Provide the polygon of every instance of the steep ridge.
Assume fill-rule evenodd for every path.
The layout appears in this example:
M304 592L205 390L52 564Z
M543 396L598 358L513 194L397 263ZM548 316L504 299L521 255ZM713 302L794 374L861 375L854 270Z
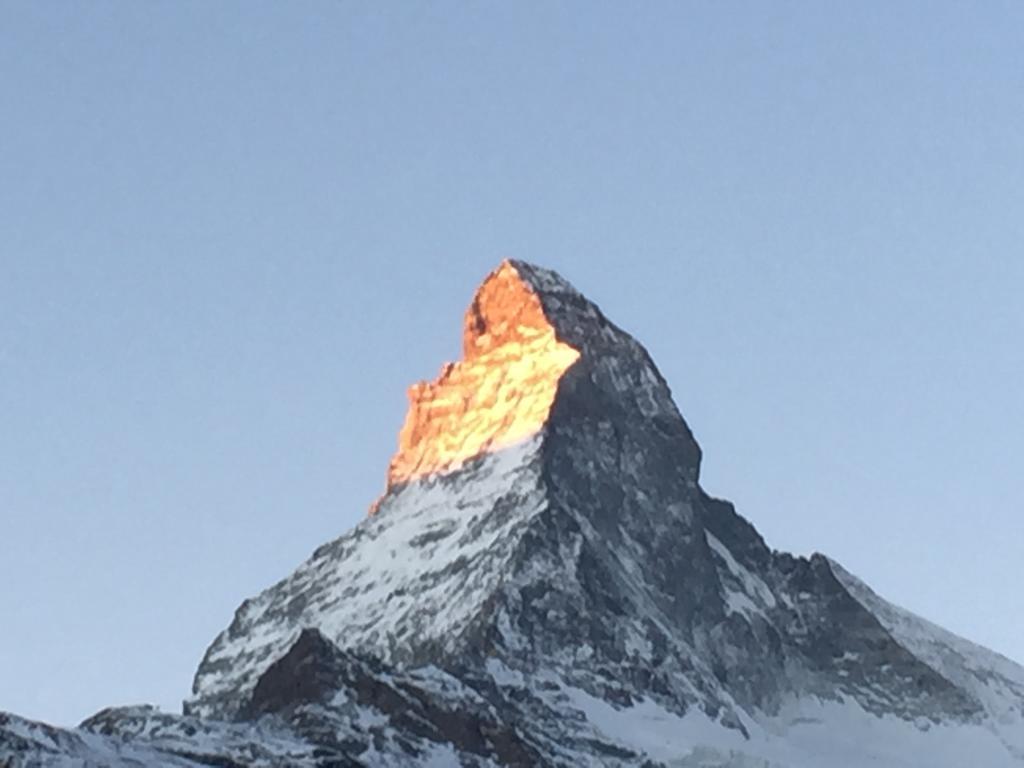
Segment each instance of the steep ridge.
M838 579L855 599L861 604L911 653L963 690L982 708L987 719L996 725L996 729L1010 753L1024 761L1024 668L1000 655L957 636L886 601L837 563L830 561L831 568Z
M410 410L388 473L386 492L358 527L320 548L291 575L244 603L201 660L184 718L120 709L83 723L75 750L167 750L178 759L212 755L240 765L290 765L839 766L1024 766L1024 669L888 604L835 563L820 555L805 559L773 551L728 502L709 497L699 486L701 451L645 349L557 274L520 261L507 261L484 281L465 316L463 361L445 366L435 382L410 389ZM0 725L0 735L17 727L23 756L54 740L27 724ZM189 732L202 735L203 750L189 752Z

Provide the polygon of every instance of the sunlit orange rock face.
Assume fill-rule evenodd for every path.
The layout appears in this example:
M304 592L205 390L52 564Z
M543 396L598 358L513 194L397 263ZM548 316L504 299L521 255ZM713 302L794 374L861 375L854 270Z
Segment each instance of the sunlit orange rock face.
M557 339L538 298L511 263L505 262L483 282L467 312L464 320L463 361L446 364L435 381L417 383L409 389L410 408L399 437L399 447L389 466L388 487L431 474L451 471L472 458L504 448L539 432L544 426L555 397L559 379L580 355L577 350Z

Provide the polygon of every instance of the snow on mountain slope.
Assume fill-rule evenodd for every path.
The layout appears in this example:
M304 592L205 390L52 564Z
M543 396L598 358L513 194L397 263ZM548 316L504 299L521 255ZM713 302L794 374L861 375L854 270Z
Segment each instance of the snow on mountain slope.
M906 722L891 716L878 717L849 702L838 703L809 699L791 702L778 716L756 723L748 737L719 727L698 713L680 717L647 699L623 709L579 690L567 691L574 705L586 715L588 723L603 737L633 748L657 764L680 768L692 766L730 768L861 768L868 765L892 768L1014 768L1021 763L1006 752L1002 743L990 731L979 725L945 724L908 728Z
M347 534L321 548L293 574L239 608L231 625L213 642L197 674L193 698L185 708L191 715L228 717L236 715L262 673L289 648L303 627L314 627L343 647L370 649L385 660L410 661L412 644L445 647L461 632L507 570L516 531L546 503L539 488L537 464L531 460L538 448L535 437L501 452L483 457L464 470L459 494L452 495L450 478L436 476L394 489L367 520Z
M213 764L270 767L292 765L298 767L315 765L314 747L280 729L264 725L256 726L203 722L159 713L146 706L99 713L99 718L117 716L127 731L122 734L104 733L86 724L76 729L60 729L0 713L0 765L22 768L95 768L102 766L167 766L175 768L196 768Z
M198 668L184 717L145 710L112 710L66 733L9 719L0 723L0 753L21 760L93 750L100 764L125 765L160 754L219 765L403 765L784 768L1011 768L1024 766L1024 669L886 603L831 560L774 552L730 503L709 496L699 487L701 451L646 350L556 273L521 262L505 262L483 282L465 317L464 360L445 366L435 382L415 386L384 495L356 528L320 548L292 574L241 605L229 626L215 638Z
M1024 761L1024 668L999 654L973 643L886 601L837 563L831 562L832 568L838 578L854 597L872 613L902 645L917 657L975 698L985 710L990 728L996 732L1015 756Z

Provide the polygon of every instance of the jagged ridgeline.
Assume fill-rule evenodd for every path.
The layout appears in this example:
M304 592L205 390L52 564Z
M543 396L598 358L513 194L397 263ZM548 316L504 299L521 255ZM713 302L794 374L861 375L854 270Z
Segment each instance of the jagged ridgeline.
M321 547L291 575L240 606L230 624L211 644L199 667L182 716L136 707L105 710L71 731L0 715L0 757L18 765L437 766L691 766L805 768L994 768L1024 766L1024 668L891 605L822 554L807 559L773 551L730 503L709 497L699 486L701 451L646 350L554 271L507 260L486 278L465 315L463 360L445 366L437 380L410 388L410 409L388 472L385 492L358 527Z

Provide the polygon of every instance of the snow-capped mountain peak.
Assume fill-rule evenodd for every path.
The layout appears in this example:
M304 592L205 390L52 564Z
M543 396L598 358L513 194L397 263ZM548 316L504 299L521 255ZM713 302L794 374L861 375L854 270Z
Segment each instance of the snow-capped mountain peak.
M384 495L358 527L321 547L291 575L244 603L205 653L181 718L134 709L105 711L69 734L9 718L0 730L25 755L121 755L127 763L147 754L232 765L670 766L950 768L1024 766L1024 669L889 604L824 555L803 558L773 551L730 503L708 496L699 485L700 449L646 350L556 273L519 261L507 261L484 280L465 315L463 360L445 366L435 382L415 385Z

